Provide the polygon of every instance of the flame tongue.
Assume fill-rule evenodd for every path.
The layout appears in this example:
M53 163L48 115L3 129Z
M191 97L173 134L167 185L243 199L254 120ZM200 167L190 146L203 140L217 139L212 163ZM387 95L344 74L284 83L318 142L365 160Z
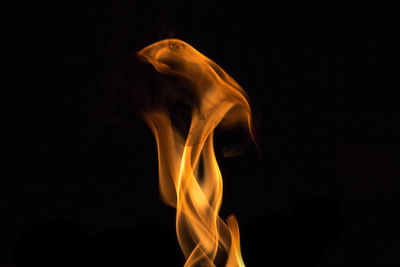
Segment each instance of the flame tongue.
M251 132L251 112L243 89L227 74L217 65L185 42L175 39L167 39L155 43L139 51L138 55L143 57L154 66L157 71L186 79L193 85L191 89L198 101L199 105L193 105L191 122L188 135L184 138L174 126L166 109L160 109L146 112L143 117L154 133L157 143L159 167L159 185L162 198L168 204L176 208L176 228L178 240L182 250L187 260L184 266L214 266L217 254L227 254L226 267L244 266L240 251L239 227L235 218L232 214L225 223L218 215L222 200L223 181L214 152L213 139L213 130L225 120L230 123L246 122ZM203 172L199 171L201 160Z

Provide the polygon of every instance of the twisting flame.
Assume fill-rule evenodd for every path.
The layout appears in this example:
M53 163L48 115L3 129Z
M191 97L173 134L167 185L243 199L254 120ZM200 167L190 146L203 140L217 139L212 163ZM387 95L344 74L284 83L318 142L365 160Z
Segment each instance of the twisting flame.
M190 89L200 104L191 106L191 122L187 138L182 137L172 123L167 109L160 109L144 112L143 117L154 133L157 143L159 167L159 181L161 196L166 203L176 208L176 228L178 240L182 250L187 260L185 266L215 266L216 255L220 253L227 256L226 267L244 266L240 250L239 228L235 217L231 215L225 223L218 215L221 206L223 185L221 173L215 156L213 142L213 131L220 124L228 124L243 122L247 124L252 137L251 110L244 91L238 83L216 64L185 42L175 39L167 39L155 43L139 51L138 55L145 59L154 66L158 72L177 76L185 79L193 85ZM203 172L199 171L200 160L203 165Z

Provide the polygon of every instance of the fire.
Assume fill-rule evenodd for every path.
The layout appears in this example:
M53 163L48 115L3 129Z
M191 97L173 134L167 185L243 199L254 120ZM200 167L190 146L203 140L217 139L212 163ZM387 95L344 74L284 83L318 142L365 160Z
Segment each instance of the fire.
M188 81L191 85L190 90L196 99L196 104L191 105L191 119L190 126L187 136L183 136L173 124L167 108L159 108L144 112L143 117L155 136L158 152L159 176L159 184L161 196L164 202L176 208L176 229L178 241L186 259L185 267L198 266L216 266L215 262L218 256L226 257L226 267L245 266L241 256L239 230L236 218L232 215L224 222L218 215L221 206L223 189L223 181L214 151L213 138L214 129L219 125L228 126L238 123L244 123L248 128L253 139L253 129L251 119L251 110L245 93L239 84L214 62L199 52L187 43L177 39L167 39L155 43L148 46L137 53L141 58L152 64L158 72L176 76Z

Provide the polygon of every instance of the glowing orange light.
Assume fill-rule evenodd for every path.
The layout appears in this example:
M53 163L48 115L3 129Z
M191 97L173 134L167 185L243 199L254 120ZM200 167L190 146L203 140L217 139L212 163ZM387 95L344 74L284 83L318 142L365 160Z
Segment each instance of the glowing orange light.
M175 39L167 39L155 43L139 51L138 55L148 61L158 72L180 77L190 82L191 90L199 104L191 106L191 121L189 131L186 137L182 136L172 123L170 115L166 109L160 108L144 112L143 117L153 132L157 143L159 171L159 186L162 199L168 204L176 208L176 228L179 244L187 260L184 266L215 266L215 260L219 252L227 256L226 267L244 266L240 250L239 228L236 218L232 215L228 218L226 224L218 215L222 200L223 183L221 173L214 153L213 136L214 129L219 125L231 125L235 123L246 123L253 138L251 118L251 110L244 91L238 83L216 64L185 42ZM201 161L203 172L198 170Z

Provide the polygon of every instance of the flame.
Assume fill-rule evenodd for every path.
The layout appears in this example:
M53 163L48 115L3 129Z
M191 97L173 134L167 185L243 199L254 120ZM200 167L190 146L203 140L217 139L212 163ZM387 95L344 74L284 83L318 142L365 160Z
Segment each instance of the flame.
M222 255L227 258L226 263L227 267L245 266L241 256L239 230L236 218L232 215L228 218L226 224L218 215L221 206L223 189L223 181L214 151L213 138L214 129L219 125L229 126L236 123L245 123L249 129L251 136L254 140L250 108L246 94L239 84L234 80L219 66L185 42L177 39L166 39L147 46L136 54L151 64L160 73L177 76L191 83L190 91L194 96L198 104L191 106L191 119L189 131L185 138L173 124L169 113L166 108L160 108L144 112L143 117L151 129L156 139L158 153L159 175L159 184L161 196L164 202L176 208L176 229L178 241L186 259L185 267L198 266L216 266L217 255ZM200 173L200 163L203 169Z

